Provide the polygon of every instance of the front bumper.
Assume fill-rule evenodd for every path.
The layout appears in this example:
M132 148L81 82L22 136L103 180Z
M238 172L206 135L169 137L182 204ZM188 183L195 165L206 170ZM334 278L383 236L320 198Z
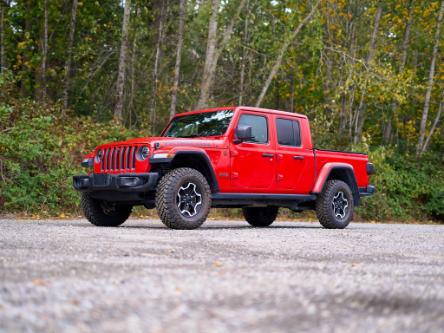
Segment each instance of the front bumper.
M80 175L73 177L73 185L76 190L82 192L108 191L127 192L147 192L155 189L156 186L159 179L159 173L155 172L148 173L115 174L102 174Z

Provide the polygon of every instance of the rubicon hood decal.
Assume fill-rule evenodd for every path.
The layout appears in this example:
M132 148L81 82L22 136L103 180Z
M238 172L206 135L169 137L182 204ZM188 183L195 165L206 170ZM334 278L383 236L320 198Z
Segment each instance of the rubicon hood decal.
M156 149L159 149L164 147L181 146L206 147L216 147L217 145L213 142L209 141L205 141L199 140L200 141L194 140L169 140L171 141L167 141L155 142L154 146L155 145Z
M195 147L219 147L223 140L219 137L215 138L198 138L188 139L182 138L160 137L147 137L143 138L130 139L125 141L105 143L97 148L107 147L127 145L150 145L156 150L161 148L170 147L184 146Z

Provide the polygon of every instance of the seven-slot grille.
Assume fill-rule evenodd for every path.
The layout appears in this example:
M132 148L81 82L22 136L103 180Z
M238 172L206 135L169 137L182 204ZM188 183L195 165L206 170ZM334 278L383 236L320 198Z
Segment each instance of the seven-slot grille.
M139 146L115 146L113 147L107 147L103 149L103 153L101 163L101 171L128 171L135 170L136 160L136 153Z

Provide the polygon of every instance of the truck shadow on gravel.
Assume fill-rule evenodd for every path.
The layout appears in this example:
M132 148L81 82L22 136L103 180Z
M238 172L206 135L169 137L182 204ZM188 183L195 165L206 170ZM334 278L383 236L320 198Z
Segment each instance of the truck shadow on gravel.
M318 229L321 227L312 226L314 227L308 226L294 226L290 227L282 226L272 226L265 228L254 228L250 226L203 226L195 230L194 231L203 230L240 230L244 229L248 230L262 230L264 231L274 229L288 229L286 230L295 229ZM164 226L148 226L138 225L136 226L120 226L120 228L137 229L162 229L171 230ZM190 232L194 230L189 230Z
M264 228L255 228L248 225L241 225L225 226L214 224L216 225L204 225L194 230L185 230L187 231L210 230L248 230L254 230L256 231L261 230L263 231L277 229L284 229L288 230L295 229L320 229L327 230L318 225L291 225L285 226L281 225L271 226ZM71 223L70 226L75 227L83 228L87 227L98 228L122 230L127 229L145 229L168 230L172 230L165 226L158 224L154 225L150 224L123 225L116 227L99 227L92 225L88 223Z

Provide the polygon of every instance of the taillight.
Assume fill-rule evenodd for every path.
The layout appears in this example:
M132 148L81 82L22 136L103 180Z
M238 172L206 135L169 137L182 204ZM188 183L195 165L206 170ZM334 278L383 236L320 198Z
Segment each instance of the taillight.
M375 168L373 164L374 163L367 163L366 168L367 174L370 175L374 174L375 170Z

